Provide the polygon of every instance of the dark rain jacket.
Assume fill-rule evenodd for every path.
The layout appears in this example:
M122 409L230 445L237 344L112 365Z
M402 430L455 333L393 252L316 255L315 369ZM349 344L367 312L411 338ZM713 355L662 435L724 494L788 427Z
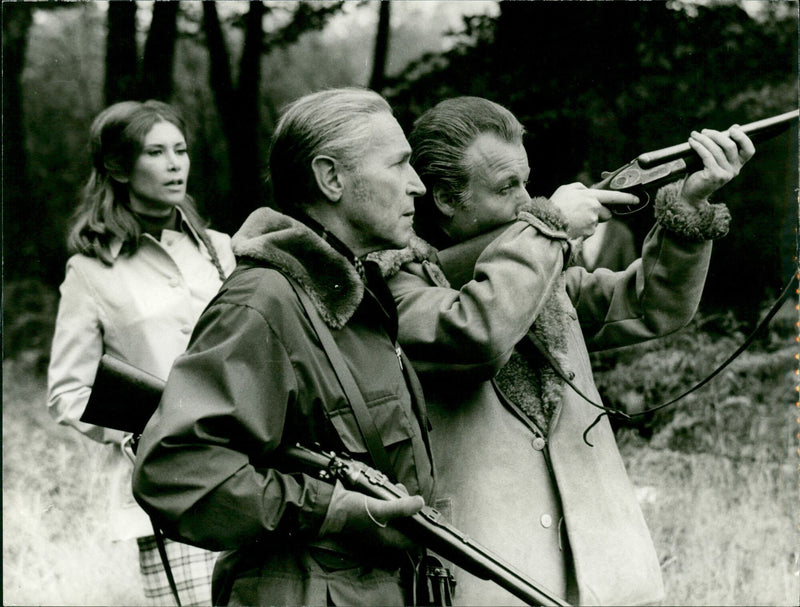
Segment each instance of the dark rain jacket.
M410 493L432 498L433 474L426 438L422 395L412 394L396 343L396 313L380 276L374 291L366 287L352 264L306 225L266 208L253 212L232 242L240 264L198 321L187 352L176 361L159 407L148 425L140 443L134 479L134 495L172 537L210 549L228 551L217 564L214 577L214 604L326 604L330 597L338 604L404 604L397 571L407 556L394 550L369 548L339 535L320 536L325 517L342 516L328 508L334 486L284 465L279 471L275 466L275 449L297 443L326 450L345 451L367 460L366 449L342 389L287 276L292 277L307 293L330 330L367 404L394 468L393 472Z

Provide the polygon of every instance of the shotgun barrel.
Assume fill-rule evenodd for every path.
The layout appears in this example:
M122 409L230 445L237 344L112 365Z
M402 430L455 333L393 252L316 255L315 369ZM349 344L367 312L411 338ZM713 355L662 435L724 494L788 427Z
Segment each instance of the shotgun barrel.
M776 136L790 127L792 123L797 121L800 114L800 110L795 110L740 126L753 142L763 141ZM636 158L642 168L648 168L680 158L684 158L696 154L687 142L658 150L641 154Z

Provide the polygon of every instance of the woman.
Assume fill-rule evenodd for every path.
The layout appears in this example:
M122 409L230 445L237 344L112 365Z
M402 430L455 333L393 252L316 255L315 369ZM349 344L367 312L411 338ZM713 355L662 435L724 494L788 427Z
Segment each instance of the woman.
M153 603L174 603L157 550L150 520L134 501L131 491L132 454L127 434L81 422L101 356L106 352L165 380L175 358L185 350L197 318L235 265L228 235L205 229L186 190L190 164L183 120L168 104L156 101L137 102L129 101L112 105L99 114L90 128L92 169L67 240L70 253L61 294L48 374L48 408L58 423L70 425L95 440L112 445L110 460L112 485L109 528L113 540L138 539L145 596ZM210 576L216 554L167 540L167 552L183 604L210 604Z

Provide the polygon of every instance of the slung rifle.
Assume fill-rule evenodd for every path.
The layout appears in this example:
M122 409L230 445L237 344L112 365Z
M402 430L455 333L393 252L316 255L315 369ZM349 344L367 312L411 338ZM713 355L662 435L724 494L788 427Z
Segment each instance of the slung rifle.
M548 589L516 569L488 549L444 521L440 511L425 505L420 512L412 516L394 520L392 524L414 541L475 576L494 582L529 605L545 605L568 606L566 602ZM89 400L81 421L139 435L159 403L164 386L163 381L132 365L108 355L103 354ZM299 445L280 449L275 460L293 469L299 467L312 470L323 480L338 479L349 488L383 500L396 499L404 495L383 473L346 455L329 452L318 452Z

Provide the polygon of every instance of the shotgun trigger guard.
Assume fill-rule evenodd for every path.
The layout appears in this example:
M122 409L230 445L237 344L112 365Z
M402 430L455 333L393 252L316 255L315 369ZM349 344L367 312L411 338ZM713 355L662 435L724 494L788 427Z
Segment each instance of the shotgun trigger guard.
M624 210L617 210L621 207L613 206L608 207L612 214L616 216L625 216L634 214L639 212L646 208L651 202L650 192L641 185L636 187L628 189L626 191L638 197L640 201L638 205L624 205Z

